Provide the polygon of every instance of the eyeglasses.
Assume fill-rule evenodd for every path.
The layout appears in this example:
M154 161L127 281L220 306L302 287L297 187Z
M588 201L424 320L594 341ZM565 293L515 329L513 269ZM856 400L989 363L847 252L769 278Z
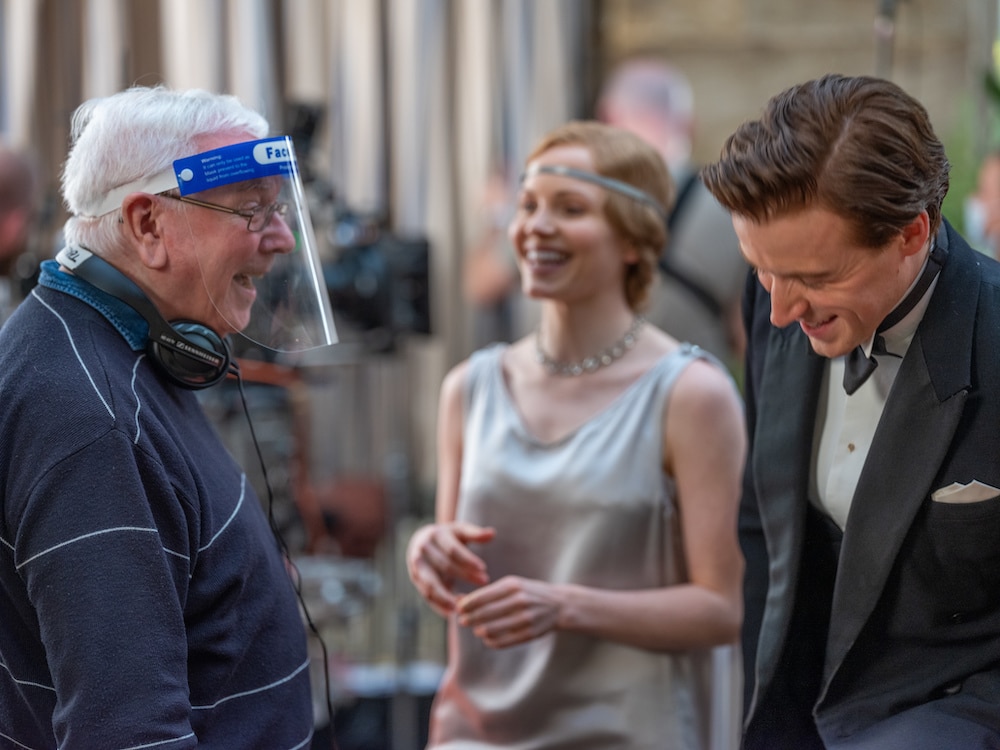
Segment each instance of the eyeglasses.
M185 203L221 212L237 215L247 219L247 229L252 232L261 232L270 222L275 213L283 217L287 214L289 203L277 202L263 206L258 206L254 208L240 210L179 195L169 192L160 194Z

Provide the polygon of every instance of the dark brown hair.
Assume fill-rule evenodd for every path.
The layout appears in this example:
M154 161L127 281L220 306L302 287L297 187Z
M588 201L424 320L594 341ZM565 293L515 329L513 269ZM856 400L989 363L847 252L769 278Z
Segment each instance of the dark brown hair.
M850 77L831 74L790 88L770 99L760 119L744 123L727 139L718 161L702 169L703 181L728 211L761 222L815 205L832 211L852 224L857 242L871 248L881 247L925 209L928 213L932 235L941 223L941 205L949 186L949 164L924 107L893 82L873 77Z
M662 213L645 203L609 189L604 213L616 232L634 246L638 252L639 261L626 269L624 285L626 300L632 310L638 311L643 308L657 269L658 259L666 243L667 231L665 219L675 200L675 187L661 155L650 145L631 132L594 121L573 121L550 131L536 146L526 160L531 161L550 149L561 146L578 145L588 149L598 174L624 182L650 195L662 208Z

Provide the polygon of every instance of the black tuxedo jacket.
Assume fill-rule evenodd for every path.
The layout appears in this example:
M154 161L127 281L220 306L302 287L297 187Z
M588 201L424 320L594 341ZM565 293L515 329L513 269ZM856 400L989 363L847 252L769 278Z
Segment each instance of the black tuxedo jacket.
M746 391L750 449L744 484L740 537L748 553L746 645L757 664L747 680L756 686L747 711L745 748L774 750L831 747L895 747L895 730L871 746L858 739L890 726L911 724L918 735L941 725L934 717L959 713L958 726L968 718L1000 744L1000 497L960 505L931 500L935 489L975 480L1000 488L1000 265L971 249L947 223L936 239L949 252L934 292L891 390L857 487L841 542L807 501L816 412L826 360L815 354L798 324L778 330L769 324L770 299L756 279L748 283L744 305L748 329ZM767 561L755 554L766 540Z

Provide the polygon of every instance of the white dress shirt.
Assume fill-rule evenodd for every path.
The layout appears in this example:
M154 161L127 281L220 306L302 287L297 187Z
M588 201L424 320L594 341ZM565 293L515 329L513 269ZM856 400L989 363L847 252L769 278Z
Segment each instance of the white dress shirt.
M821 388L813 445L812 478L810 489L810 501L829 515L841 529L845 529L855 489L897 373L938 281L936 277L917 305L896 325L882 333L889 355L876 355L878 366L866 382L849 397L842 386L845 363L845 356L830 359L826 367ZM866 354L870 354L874 343L874 335L863 347Z

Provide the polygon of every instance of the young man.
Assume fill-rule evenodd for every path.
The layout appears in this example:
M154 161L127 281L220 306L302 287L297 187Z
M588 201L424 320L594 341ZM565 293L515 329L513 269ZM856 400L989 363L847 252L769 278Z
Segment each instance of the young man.
M922 106L894 84L874 78L830 75L789 89L770 100L759 120L744 123L726 142L719 161L703 171L707 186L731 213L743 253L755 271L746 288L744 308L748 333L746 396L751 446L745 478L741 534L748 561L748 613L767 592L762 618L747 619L745 643L756 644L755 688L745 727L746 750L987 748L1000 744L1000 392L1000 265L975 252L940 216L948 186L949 162Z
M296 285L316 260L289 139L267 137L267 121L229 96L139 87L81 105L74 116L72 145L61 182L70 217L65 228L66 248L43 266L39 284L0 331L0 668L0 736L13 747L288 748L308 746L313 726L306 643L296 598L274 535L245 474L220 443L192 391L216 383L233 370L225 337L240 330L263 346L280 349L328 344L332 330L325 290Z

